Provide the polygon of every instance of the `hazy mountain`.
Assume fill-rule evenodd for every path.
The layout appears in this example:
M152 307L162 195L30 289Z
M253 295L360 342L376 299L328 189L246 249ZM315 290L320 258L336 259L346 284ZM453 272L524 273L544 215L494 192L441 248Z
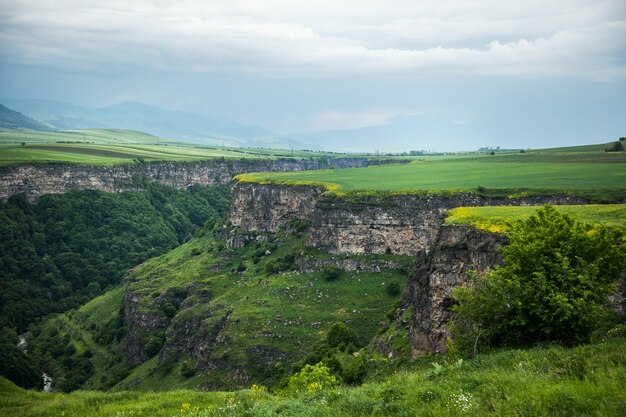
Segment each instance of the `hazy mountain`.
M19 130L25 129L38 130L48 130L47 126L19 112L10 109L0 104L0 129Z
M134 102L126 102L104 108L90 109L66 103L42 100L28 100L4 99L3 102L29 116L40 120L54 128L61 130L95 128L112 128L137 130L166 138L171 138L189 142L207 144L224 144L232 146L267 147L302 147L302 145L291 140L280 136L260 126L245 125L227 117L213 117L178 111L167 110Z

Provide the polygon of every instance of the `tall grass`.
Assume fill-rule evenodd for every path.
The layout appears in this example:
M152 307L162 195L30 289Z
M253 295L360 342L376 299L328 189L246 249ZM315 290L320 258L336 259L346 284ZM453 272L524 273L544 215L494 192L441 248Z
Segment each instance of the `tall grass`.
M6 380L0 380L0 409L5 416L41 417L54 416L143 416L156 417L211 416L309 416L313 417L370 416L564 416L626 416L626 339L620 338L570 349L553 346L524 350L507 350L481 355L472 360L450 364L440 363L426 364L422 361L411 370L395 374L384 381L373 381L360 386L312 392L293 397L270 394L258 388L233 392L203 392L185 390L160 393L122 392L118 393L77 392L68 395L35 393L18 389Z
M445 221L446 225L463 224L471 225L479 229L494 232L504 232L510 223L527 218L536 213L538 206L489 206L487 207L460 207L450 210ZM604 205L568 205L554 206L558 211L576 218L581 222L596 226L603 226L620 230L626 231L626 204L606 204Z

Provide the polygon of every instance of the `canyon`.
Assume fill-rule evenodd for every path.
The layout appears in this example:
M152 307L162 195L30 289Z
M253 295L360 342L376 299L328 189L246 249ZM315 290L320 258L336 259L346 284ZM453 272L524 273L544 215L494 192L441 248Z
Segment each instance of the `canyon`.
M6 201L11 195L24 193L29 201L34 201L40 196L46 194L59 194L81 189L92 189L110 192L135 191L144 189L146 183L154 182L180 189L186 189L194 185L210 186L220 184L228 184L236 174L265 171L277 171L282 172L334 168L357 168L381 164L407 162L390 159L371 160L366 157L319 158L304 159L287 158L275 159L215 159L183 162L179 161L141 162L108 166L57 163L19 164L0 167L0 201Z

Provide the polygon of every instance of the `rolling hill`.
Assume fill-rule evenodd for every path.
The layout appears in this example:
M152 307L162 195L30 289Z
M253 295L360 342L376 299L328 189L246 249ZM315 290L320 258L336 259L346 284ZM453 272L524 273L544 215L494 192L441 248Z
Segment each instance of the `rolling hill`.
M135 102L125 102L107 107L91 109L66 103L42 100L30 100L0 99L4 103L33 118L40 120L57 130L69 130L103 128L110 129L127 129L141 131L157 136L175 139L187 142L203 144L254 147L264 147L303 148L302 144L282 137L260 126L253 126L244 124L227 117L206 116L185 112L167 110Z
M4 129L11 130L22 130L27 129L41 131L48 130L47 126L19 112L10 109L0 104L0 130Z

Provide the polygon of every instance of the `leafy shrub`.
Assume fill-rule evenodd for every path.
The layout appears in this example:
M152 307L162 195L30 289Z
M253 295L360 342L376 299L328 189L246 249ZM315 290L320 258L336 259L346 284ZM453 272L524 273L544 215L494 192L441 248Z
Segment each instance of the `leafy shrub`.
M298 219L293 219L288 222L288 227L298 233L300 233L306 230L309 226L309 222L308 220Z
M332 348L343 347L356 344L356 337L348 327L342 322L334 322L330 328L327 334L326 339L327 344Z
M395 296L393 297L400 295L401 291L401 288L399 283L394 281L394 282L389 283L386 287L386 291L389 296Z
M520 221L513 225L510 234L510 244L502 250L505 260L504 267L497 267L483 276L474 276L472 288L457 288L452 295L459 303L454 308L456 315L451 327L455 348L461 353L475 352L480 343L490 343L494 345L522 346L548 341L554 341L569 345L587 342L598 328L611 324L612 309L607 304L607 297L616 291L617 284L626 266L626 246L616 246L620 234L606 229L592 230L567 215L561 214L550 206L545 206L527 220Z
M284 271L291 271L296 269L295 258L295 254L290 253L278 258L268 261L265 266L265 271L270 274L278 273Z
M174 317L177 313L178 309L175 305L170 302L165 302L160 306L160 310L164 313L166 317L170 319Z
M191 361L185 361L182 363L181 370L181 375L186 378L189 378L195 375L196 371L196 365Z
M621 140L614 142L610 147L605 149L606 152L619 152L624 150L624 147Z
M148 341L145 347L145 353L150 357L156 355L161 349L165 342L165 335L162 331L158 333L153 335L149 337Z
M336 377L330 373L330 369L322 363L318 363L314 365L306 365L296 374L290 377L287 387L283 390L283 394L289 395L314 394L337 386L339 383Z
M359 356L353 356L351 355L347 357L342 366L341 374L342 381L347 384L354 385L358 385L362 383L364 379L366 374L365 363L363 359Z
M340 268L334 265L329 265L325 266L322 272L324 279L329 282L335 281L339 279L343 272Z

